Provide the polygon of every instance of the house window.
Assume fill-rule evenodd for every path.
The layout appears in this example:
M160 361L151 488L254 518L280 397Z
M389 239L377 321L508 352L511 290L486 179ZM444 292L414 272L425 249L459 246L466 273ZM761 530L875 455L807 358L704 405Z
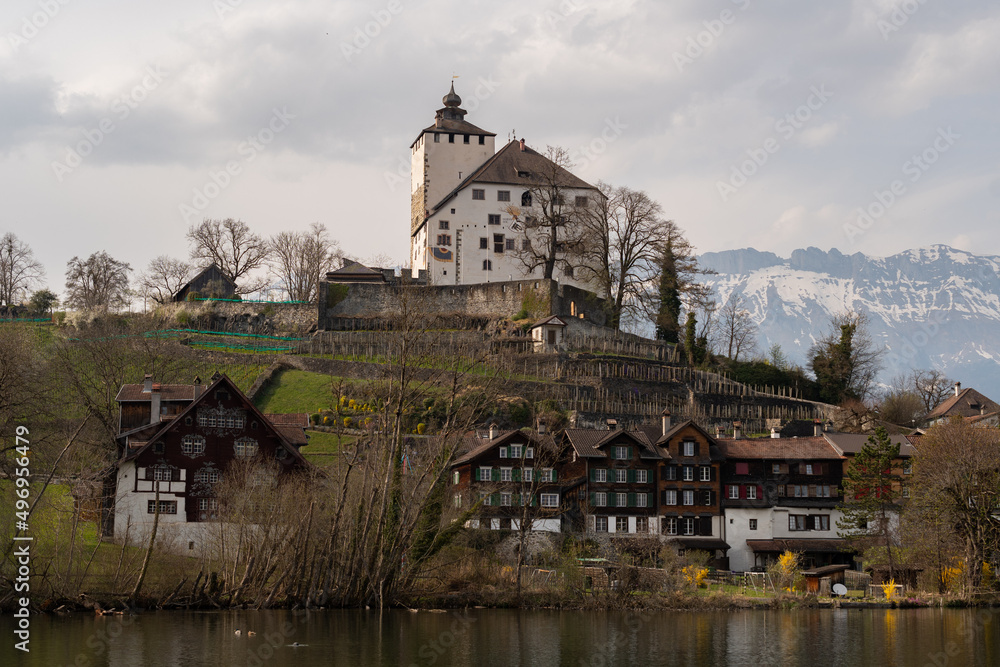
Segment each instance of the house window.
M488 225L501 225L501 218L500 214L488 214Z
M636 533L649 533L649 521L648 517L636 517Z
M636 507L648 507L648 493L636 493Z
M479 145L485 145L485 135L479 135L478 140Z
M683 476L683 481L694 481L694 466L682 466Z
M757 500L757 487L754 485L747 485L747 499L752 500Z
M594 481L600 483L607 483L607 469L596 469L594 472Z
M598 507L605 507L607 504L607 494L604 492L596 492L595 495L595 505Z
M910 492L908 487L904 485L901 489L901 496L904 498L909 498L910 496Z
M674 517L669 517L664 520L664 532L668 535L678 535L678 519Z
M491 481L491 467L484 466L479 468L479 481Z
M484 237L480 237L480 249L488 249L488 238Z
M533 468L522 468L522 481L529 483L533 481Z
M497 200L500 202L510 202L510 190L498 190L497 195Z
M485 189L472 189L472 200L485 200Z
M714 503L714 497L713 499L714 492L707 490L702 491L704 500L704 505L708 506L712 506Z
M676 466L665 466L663 469L663 473L664 479L669 481L673 481L677 479L677 470Z
M816 487L817 497L829 498L831 495L831 487L828 485L820 485Z
M730 485L728 488L728 499L740 499L740 487L737 485Z
M182 440L181 447L182 453L190 457L197 457L203 455L205 450L205 440L203 437L194 435L186 435Z
M700 467L700 481L705 482L711 481L711 467L707 466Z
M469 144L470 142L470 135L466 134L464 134L463 137L463 143L465 144Z
M154 454L155 453L160 454L164 453L164 444L161 442L156 442L153 447Z
M453 472L453 484L456 485L460 483L460 471L457 470Z
M588 197L584 196L575 196L575 206L580 207L586 207L588 204Z
M484 491L480 491L480 499L483 506L492 506L492 496L488 493Z
M483 267L482 267L484 271L492 271L492 261L490 260L483 260Z
M521 200L521 205L527 207L532 206L532 196L529 190L522 193Z
M511 238L507 238L509 239L506 239L506 250L511 251L515 250L515 240Z
M740 475L745 475L749 474L749 464L746 462L737 462L735 465L735 474Z
M648 483L648 471L644 469L636 470L636 483Z
M677 505L677 490L664 490L664 505Z
M695 456L695 443L692 441L683 441L682 446L683 456Z
M500 234L493 234L494 248L494 253L503 253L505 246L504 239L504 235Z
M615 483L627 483L627 470L623 469L615 469Z
M221 476L219 470L203 469L198 471L195 477L195 483L205 483L214 484L218 482Z
M543 468L541 472L541 476L540 481L543 482L550 483L555 481L555 474L553 468Z
M559 506L559 498L558 494L550 494L543 493L541 496L541 506L549 508L555 508Z
M453 506L456 508L461 508L462 506L462 498L461 494L454 494L453 499Z
M683 490L683 505L690 506L694 505L694 490Z
M621 493L616 493L616 507L628 507L628 502L627 493L619 492Z
M534 457L534 451L533 447L527 447L525 453L525 458L528 459L533 459Z
M502 446L500 447L499 448L499 453L498 451L499 458L508 458L508 451L509 451L507 446Z
M522 455L523 450L523 446L519 444L510 445L509 452L511 458L520 459Z
M523 170L518 170L516 175L520 178L529 178L531 174L530 173L529 171Z
M811 517L813 520L813 530L828 531L830 528L829 519L830 519L829 515L816 515Z
M912 475L912 460L908 459L903 461L902 468L902 473L905 475Z
M599 516L595 518L595 532L608 532L608 518Z
M625 460L629 459L629 454L627 446L615 446L615 459L620 460Z
M749 519L749 530L757 530L757 519Z
M500 481L504 482L508 482L512 481L512 468L502 467L500 469Z
M152 479L155 481L171 481L172 477L172 470L168 468L164 467L156 467L152 469Z
M683 518L682 521L682 527L683 529L682 534L686 536L690 536L695 535L695 518Z
M452 246L452 238L450 234L439 234L437 237L437 246Z
M235 441L234 447L235 451L235 456L238 458L250 458L256 455L258 451L258 445L256 441L250 438L240 438Z
M772 464L772 473L775 474L780 474L781 472L781 464L775 463L776 464Z
M177 514L177 501L169 501L161 500L159 503L159 514ZM155 514L157 510L157 503L154 499L147 502L147 513L151 514Z
M523 252L524 251L529 251L531 247L529 239L522 239L522 244L521 244Z
M811 464L805 464L805 474L808 475L813 475L813 465Z
M511 506L511 501L512 497L511 493L504 492L500 494L500 505L506 507Z
M439 220L439 229L442 230L449 230L450 226L450 225L449 221L445 220L441 220L440 222Z
M433 133L433 139L434 143L440 143L440 134L436 133Z
M789 515L789 531L802 531L806 530L806 515Z
M628 533L628 517L616 517L616 532L621 533Z
M572 278L574 270L572 266L566 266L563 271L564 275L568 277Z
M449 143L454 143L455 138L455 134L453 133L449 133Z

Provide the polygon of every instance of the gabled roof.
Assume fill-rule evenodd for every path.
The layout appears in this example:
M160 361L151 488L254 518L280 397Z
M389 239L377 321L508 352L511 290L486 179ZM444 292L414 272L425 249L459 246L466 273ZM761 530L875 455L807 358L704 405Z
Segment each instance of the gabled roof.
M655 441L656 446L664 458L671 459L672 457L666 447L670 440L682 431L688 428L692 428L699 432L706 439L709 444L709 458L714 461L719 461L724 459L723 453L719 446L719 441L713 436L692 420L688 419L672 426L666 433L661 434L657 433L658 436Z
M552 315L541 320L532 325L531 329L547 325L552 326L567 326L566 322L558 316Z
M844 455L848 454L852 455L860 452L867 442L869 437L867 434L841 433L828 432L823 435L839 454ZM899 445L900 457L909 457L913 455L915 451L906 436L899 434L894 434L890 436L890 443Z
M206 274L213 271L218 274L219 278L230 285L235 292L236 286L235 281L228 277L217 264L213 262L204 268L177 290L174 296L175 300L179 294L186 294L190 287L198 281Z
M194 400L195 385L170 384L154 385L154 387L159 386L160 401ZM151 402L153 393L143 391L143 384L124 384L120 389L115 399L118 402Z
M718 441L720 448L726 457L732 459L778 460L782 459L809 460L839 460L843 458L831 444L822 435L813 437L793 438L726 439Z
M547 182L537 174L546 173L556 173L559 187L597 190L596 188L527 146L521 151L519 141L513 140L466 177L462 182L431 209L432 216L460 192L473 183L495 184L517 186L528 188L544 186ZM518 176L526 172L528 176Z
M550 435L540 435L536 432L528 430L514 430L501 432L492 439L488 439L484 442L477 444L480 439L474 436L470 436L465 439L464 445L472 448L453 462L452 466L461 465L471 461L495 447L501 446L509 442L523 439L537 447L554 446L554 441Z
M990 399L974 389L970 387L960 391L957 396L953 396L940 404L925 417L927 421L949 416L973 417L986 413L1000 411L1000 405Z
M274 425L265 417L227 375L220 375L174 419L161 423L162 428L142 446L126 454L122 462L135 459L155 443L160 441L178 425L184 423L182 418L192 414L200 403L213 393L218 386L225 385L237 397L242 401L251 414L257 417L265 430L269 430L278 437L279 445L283 446L301 463L308 465L305 459L299 452L296 445L301 443L290 441L291 433L286 434L283 429L289 429L293 427L278 427Z
M566 429L562 432L576 452L581 457L597 457L606 458L607 454L599 449L625 435L639 446L639 458L652 459L658 459L662 458L644 431L617 429L613 430L577 429Z
M273 424L277 426L295 426L304 429L308 428L309 424L309 418L307 413L267 413L263 416Z
M379 282L385 282L385 277L381 271L366 266L354 261L349 261L339 269L325 273L327 280L335 282L347 280L352 281Z

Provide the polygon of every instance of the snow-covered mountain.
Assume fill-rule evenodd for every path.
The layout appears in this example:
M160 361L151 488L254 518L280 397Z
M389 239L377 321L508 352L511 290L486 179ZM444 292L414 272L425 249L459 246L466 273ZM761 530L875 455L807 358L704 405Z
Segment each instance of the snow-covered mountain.
M835 249L825 252L815 247L794 251L787 260L772 253L746 249L702 254L698 263L719 273L707 279L715 289L720 306L736 292L745 295L748 309L762 331L758 347L763 352L777 342L792 361L805 365L807 352L814 341L829 331L831 316L848 310L868 313L872 337L886 348L882 382L913 368L935 368L993 398L1000 399L1000 257L975 255L940 244L881 258L860 254L844 255Z

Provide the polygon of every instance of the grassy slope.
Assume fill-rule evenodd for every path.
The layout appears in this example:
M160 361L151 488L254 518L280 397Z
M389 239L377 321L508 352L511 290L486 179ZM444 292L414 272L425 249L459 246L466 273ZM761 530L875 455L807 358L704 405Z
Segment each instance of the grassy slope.
M254 403L265 413L283 413L302 412L313 413L321 409L329 409L334 401L331 387L341 380L328 375L297 370L284 370L274 376L264 389L257 396Z

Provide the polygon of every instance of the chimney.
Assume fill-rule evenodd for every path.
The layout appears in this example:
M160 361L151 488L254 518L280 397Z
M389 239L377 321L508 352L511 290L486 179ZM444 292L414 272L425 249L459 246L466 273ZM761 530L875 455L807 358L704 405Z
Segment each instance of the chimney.
M160 418L161 386L158 382L157 384L151 384L150 392L151 396L150 423L154 424L159 422Z
M818 419L814 421L814 437L818 437L822 435L822 421Z
M961 388L961 384L960 382L956 382L954 386L955 395L956 397L960 394Z
M618 421L613 418L609 418L605 421L609 431L615 431L618 427Z
M671 415L670 410L666 409L662 413L662 435L664 435L670 430L671 426Z
M200 376L195 376L194 383L193 398L196 400L204 389Z
M526 150L526 146L525 141L523 138L521 138L519 144L520 151L523 152Z
M721 438L722 434L722 428L720 425L716 425L715 428L715 437L717 438Z
M772 427L771 430L771 438L774 439L779 439L780 437L780 431L776 428Z
M547 420L544 418L539 418L537 422L537 426L536 430L539 435L545 435L547 432Z
M144 377L143 388L142 393L150 393L152 388L152 375L147 373Z
M733 432L734 430L733 439L742 439L742 423L739 421L733 421Z
M497 431L497 424L494 422L489 425L489 429L488 434L489 439L492 440L496 437Z

